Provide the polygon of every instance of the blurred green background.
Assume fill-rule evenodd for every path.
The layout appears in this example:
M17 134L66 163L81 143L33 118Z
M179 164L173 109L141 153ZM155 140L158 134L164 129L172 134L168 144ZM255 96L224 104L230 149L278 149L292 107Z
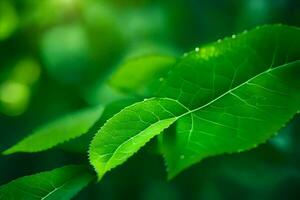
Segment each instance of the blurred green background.
M196 46L264 24L281 23L289 25L300 26L300 0L294 0L101 0L0 0L0 151L4 150L28 134L36 127L71 111L90 106L109 103L126 95L112 89L106 82L118 65L127 58L151 53L180 56L184 52L191 50ZM183 173L170 182L166 182L166 174L163 159L150 149L156 145L154 141L123 165L114 170L100 183L85 189L74 199L140 199L144 200L161 199L173 200L196 199L300 199L300 117L296 116L294 120L275 137L265 144L252 151L207 159ZM87 163L86 153L78 154L64 148L60 148L37 154L19 154L0 158L0 185L21 176L62 166L66 164Z

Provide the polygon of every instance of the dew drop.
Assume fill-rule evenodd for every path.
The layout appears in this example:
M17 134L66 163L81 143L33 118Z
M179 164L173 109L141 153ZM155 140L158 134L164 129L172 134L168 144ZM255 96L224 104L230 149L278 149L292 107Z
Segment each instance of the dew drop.
M200 48L198 47L196 47L195 50L197 52L199 52Z
M217 42L219 43L223 40L220 39L218 39Z
M236 35L234 33L232 36L232 39L235 39L236 37Z
M165 79L162 77L158 79L160 80L159 81L161 82Z

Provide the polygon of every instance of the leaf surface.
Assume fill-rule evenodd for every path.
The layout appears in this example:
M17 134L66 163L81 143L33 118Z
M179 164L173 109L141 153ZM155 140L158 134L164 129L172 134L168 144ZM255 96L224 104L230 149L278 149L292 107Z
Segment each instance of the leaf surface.
M95 168L100 178L108 171L123 162L146 143L150 139L161 132L175 122L175 134L165 134L162 140L163 152L168 168L169 178L173 177L183 170L206 157L226 153L240 152L252 148L264 142L272 136L300 110L300 32L298 28L276 25L262 27L215 43L198 48L184 56L162 84L159 94L159 98L154 98L138 103L126 108L109 120L100 130L92 142L90 150L90 161Z
M176 120L175 116L187 111L175 102L162 99L151 99L134 104L131 106L127 107L107 121L105 124L96 135L92 141L89 151L89 156L91 164L94 166L100 179L105 173L118 165L123 163L143 146L152 138L160 133ZM165 109L164 106L169 106L175 109L174 114Z
M95 108L91 108L83 110L73 113L61 118L54 121L39 128L30 135L2 153L6 155L18 152L38 152L46 150L55 146L62 143L78 137L88 132L89 128L94 124L101 115L104 108L102 106Z
M176 69L169 76L161 87L160 96L174 99L188 107L190 113L177 121L175 135L165 134L163 142L164 154L168 168L169 177L173 177L186 168L206 157L226 153L239 152L250 149L264 142L272 136L290 120L300 109L300 97L299 93L300 83L300 32L298 28L276 25L258 28L248 33L244 33L225 40L196 49L181 60Z
M36 199L45 200L66 200L70 199L75 196L78 192L90 182L92 181L93 177L84 166L71 166L67 166L60 168L55 169L51 171L42 172L37 174L22 177L8 183L0 187L0 199L7 200L18 200L22 199L31 200L38 200Z

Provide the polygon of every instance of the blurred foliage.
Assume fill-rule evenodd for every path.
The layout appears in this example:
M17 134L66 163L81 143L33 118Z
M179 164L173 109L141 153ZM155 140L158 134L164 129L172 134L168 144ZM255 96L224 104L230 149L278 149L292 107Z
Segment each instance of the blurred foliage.
M116 69L128 59L142 55L155 55L176 56L197 46L259 25L270 23L282 23L300 27L300 1L295 0L165 0L56 0L0 0L0 151L4 150L45 122L50 121L66 113L89 106L105 105L114 101L133 96L134 94L113 89L108 83ZM168 199L172 200L187 199L300 199L300 134L300 120L297 116L280 134L266 144L246 153L236 154L207 159L170 182L165 181L164 162L149 148L145 148L125 164L107 176L101 184L93 186L81 192L77 199ZM87 163L86 155L75 154L63 148L33 155L16 155L0 158L0 185L21 176L62 166L66 164ZM155 140L146 147L156 147Z

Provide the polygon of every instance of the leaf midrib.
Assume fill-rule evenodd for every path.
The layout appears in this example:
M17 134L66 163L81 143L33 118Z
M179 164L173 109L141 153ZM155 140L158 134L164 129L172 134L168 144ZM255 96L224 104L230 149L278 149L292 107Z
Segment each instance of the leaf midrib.
M45 195L46 196L41 197L41 200L45 200L46 199L56 192L57 191L64 187L65 186L69 183L79 174L81 174L79 173L83 171L81 170L79 171L70 178L66 180L63 184L57 187L56 187Z
M197 108L191 110L189 109L177 100L170 98L163 98L165 99L172 100L176 102L185 108L189 110L188 112L184 113L176 118L178 118L178 119L187 115L193 113L206 107L210 105L220 99L229 94L233 91L241 87L255 79L262 75L278 69L286 67L292 64L294 64L300 62L300 60L296 60L294 61L280 65L276 67L270 68L269 69L259 73L246 81L238 85L233 88L230 89L216 98L212 100L204 105Z
M230 89L214 99L204 105L197 108L191 110L183 104L180 102L178 100L166 97L161 98L159 99L164 99L176 102L178 104L188 111L178 116L176 116L168 118L162 120L158 120L156 123L152 124L136 135L130 138L124 142L111 154L114 155L118 149L130 140L138 135L142 134L144 131L145 130L156 124L161 121L170 119L175 118L174 122L173 123L179 119L189 114L191 114L200 110L212 104L218 100L229 94L233 91L241 87L255 79L262 75L278 69L286 67L292 64L294 64L300 62L300 60L296 60L291 62L280 65L276 67L272 67L259 73L251 78L240 84ZM104 168L107 170L106 167L107 167L108 163L110 163L113 157L112 155L109 160L106 163Z
M118 147L112 154L111 158L110 158L105 166L105 170L107 170L107 166L109 166L109 162L110 163L112 159L120 148L125 145L132 140L142 134L148 129L156 125L157 123L167 120L175 119L174 122L178 119L175 117L171 117L173 118L167 118L162 120L158 120L156 123L152 124L143 130L138 134L137 134L132 137L131 137L120 145Z

